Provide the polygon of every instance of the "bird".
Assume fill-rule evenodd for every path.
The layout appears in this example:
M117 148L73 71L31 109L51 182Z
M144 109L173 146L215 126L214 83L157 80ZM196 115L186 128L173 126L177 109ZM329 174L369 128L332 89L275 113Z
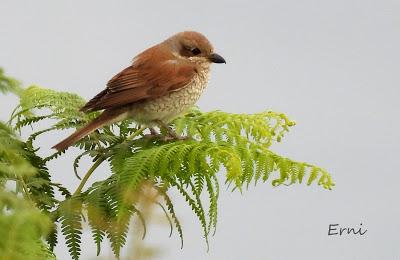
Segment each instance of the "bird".
M207 86L209 81L210 65L214 63L226 63L225 59L220 55L214 52L214 48L208 39L203 34L193 31L184 31L176 34L138 54L132 61L131 65L124 69L109 80L105 89L96 95L79 110L84 113L102 111L99 116L51 148L60 151L64 150L92 132L107 125L130 118L139 125L149 127L152 134L155 126L166 128L169 135L179 139L179 136L167 125L174 119L183 114L196 103Z

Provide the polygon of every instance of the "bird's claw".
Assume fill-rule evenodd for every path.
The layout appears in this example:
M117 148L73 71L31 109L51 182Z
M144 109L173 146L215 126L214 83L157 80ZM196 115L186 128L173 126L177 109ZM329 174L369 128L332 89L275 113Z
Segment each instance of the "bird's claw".
M187 140L192 138L188 136L184 136L174 135L176 136L171 135L153 134L147 134L143 136L143 137L147 139L159 139L160 141L164 141L164 142L177 140L181 141L182 140Z

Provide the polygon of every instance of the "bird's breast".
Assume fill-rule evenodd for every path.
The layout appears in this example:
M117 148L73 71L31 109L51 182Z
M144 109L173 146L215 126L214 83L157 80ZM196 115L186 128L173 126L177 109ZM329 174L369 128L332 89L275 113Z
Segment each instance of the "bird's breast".
M131 117L139 123L144 124L148 124L155 120L161 120L166 123L170 122L175 118L182 114L196 103L207 86L209 77L209 69L207 68L201 70L194 76L192 81L183 88L170 92L163 96L133 105L131 111L130 110Z

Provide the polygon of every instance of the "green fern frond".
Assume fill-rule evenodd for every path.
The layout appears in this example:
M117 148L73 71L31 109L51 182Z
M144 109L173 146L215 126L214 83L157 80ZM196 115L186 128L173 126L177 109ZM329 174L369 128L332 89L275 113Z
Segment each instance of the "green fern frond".
M75 197L71 197L71 198L64 201L60 203L58 210L60 216L59 220L61 224L61 231L65 238L71 256L73 260L78 260L81 252L81 248L80 246L81 242L82 228L82 202L79 198Z
M167 194L163 187L156 187L159 193L163 198L167 207L168 211L170 214L178 231L179 236L181 240L181 248L183 248L183 232L182 227L178 218L176 215L173 204L170 198Z
M218 186L215 175L223 164L226 170L228 181L235 183L237 188L241 188L243 184L249 184L252 180L256 181L256 173L258 180L261 176L266 182L275 170L279 174L271 183L275 186L283 184L288 185L301 182L304 175L299 174L302 168L312 170L309 180L310 185L319 175L319 184L326 188L330 188L333 184L329 176L323 170L311 165L294 161L274 154L261 144L253 143L246 148L238 137L238 146L233 146L223 142L217 143L211 142L207 143L190 140L160 144L158 146L145 149L145 147L136 147L134 151L131 147L126 147L113 155L111 164L116 175L111 176L107 184L107 189L120 190L115 192L120 194L129 193L131 200L123 203L123 207L118 210L123 217L118 218L125 224L117 223L111 223L112 226L123 226L122 231L113 233L110 238L115 245L114 250L118 255L121 245L125 242L128 217L132 214L126 207L135 203L133 193L140 183L146 180L156 180L161 178L163 182L176 187L183 196L200 221L207 244L211 228L216 228L217 218L217 207L218 191L214 192L214 186ZM203 189L205 180L210 201L208 213L203 208L200 198ZM188 190L192 191L193 196L189 195ZM242 171L239 169L248 169Z
M217 222L217 217L218 207L217 203L218 199L218 195L215 191L215 186L213 185L218 186L218 182L216 185L213 183L214 178L211 177L207 175L205 177L207 191L209 195L209 207L208 211L209 221L208 228L208 232L210 232L212 227L214 229L213 234L215 234Z
M55 206L54 190L50 182L50 175L43 159L35 154L35 151L27 144L19 140L12 131L5 124L0 122L0 179L17 181L15 183L25 186L26 190L25 193L29 191L29 198L34 201L38 207L43 210L49 210Z
M157 202L156 204L160 206L160 207L164 213L166 217L170 227L170 232L169 237L173 236L172 235L173 230L173 226L170 216L169 216L167 211L163 205L161 203Z
M17 138L15 134L7 125L0 121L0 176L10 176L8 177L17 176L30 176L34 175L37 171L29 162L26 158L27 154L25 148L25 144Z
M57 245L58 241L58 234L56 222L58 221L56 219L52 219L53 221L50 231L47 237L46 236L46 241L49 247L49 250L53 252L56 245Z
M0 70L0 92L5 93L6 93L10 92L15 94L18 95L23 91L21 87L20 82L15 79L5 75L4 72L4 71L1 67Z
M29 87L24 91L20 97L20 105L22 111L31 111L32 109L43 108L49 109L53 114L50 116L56 118L63 120L68 119L74 119L78 118L83 119L90 119L83 113L79 112L79 108L85 104L85 100L76 94L72 94L67 92L58 92L53 90L41 88L33 85Z
M107 218L107 214L102 214L104 213L99 210L95 209L96 206L92 205L88 205L88 215L89 225L91 226L92 230L92 236L97 248L97 255L99 255L101 250L101 244L106 234L105 231L107 230L108 222Z
M0 241L0 259L12 259L21 260L26 259L30 260L41 259L55 259L53 254L47 248L42 241L47 235L50 230L51 223L48 217L35 208L33 204L17 196L16 194L2 190L0 193L0 234L2 238Z
M126 242L128 231L129 226L130 222L133 212L131 207L121 205L118 207L118 211L115 218L111 220L110 226L108 230L108 236L110 240L112 249L117 258L120 256L120 251Z
M206 242L207 248L207 252L209 249L209 243L208 239L209 231L206 218L206 213L203 207L200 196L201 192L202 191L197 191L195 186L193 182L189 182L190 187L193 194L195 198L196 208L195 212L200 222L203 229L204 237ZM178 189L181 193L182 195L187 196L186 194L183 194L183 189L181 190L178 186Z
M251 138L252 141L261 143L267 147L271 145L273 141L280 141L289 130L289 128L295 125L294 121L289 120L285 114L271 111L267 111L250 115L246 114L237 114L227 113L220 111L215 111L203 113L194 107L185 117L180 117L173 122L177 132L181 134L187 134L192 137L208 141L213 137L218 141L226 140L230 143L234 143L236 141L236 137L246 136L247 139Z
M163 209L170 224L172 234L172 223L176 227L183 247L183 231L170 198L167 194L168 189L176 188L186 201L199 220L207 245L210 234L215 233L217 224L219 189L218 174L224 171L226 183L241 191L254 183L271 181L273 186L303 183L309 185L316 183L326 189L331 189L334 185L330 175L322 168L303 162L299 162L277 154L270 150L272 143L279 142L295 123L282 113L268 111L252 114L235 114L216 111L204 113L193 107L186 115L173 121L171 125L177 133L189 136L188 140L165 141L157 138L146 138L143 134L130 138L133 133L137 133L141 127L128 120L99 129L79 141L75 146L83 150L73 163L74 171L77 176L81 158L88 155L94 163L94 169L103 161L109 162L112 174L104 180L96 182L85 191L81 192L85 179L73 195L60 185L52 183L45 163L66 153L58 152L44 159L36 156L33 142L38 136L54 131L77 128L98 115L98 113L85 114L78 111L85 101L77 95L31 86L20 94L21 103L14 112L11 121L15 129L35 125L42 120L59 121L49 127L33 132L26 143L20 141L14 136L10 139L17 140L12 145L15 152L20 151L21 160L26 160L33 170L31 175L23 175L22 180L33 200L46 214L50 214L52 208L57 208L57 217L54 222L59 221L72 257L78 260L80 253L80 244L82 224L82 214L86 212L94 241L99 255L102 241L107 237L116 256L119 257L121 249L126 242L131 219L137 215L146 231L145 220L137 206L142 193L142 183L151 183L163 199L163 204L153 201ZM4 125L0 125L0 163L0 175L8 176L15 171L26 172L26 169L7 169L11 162L18 159L1 147L7 140L11 130ZM54 199L55 187L67 197L65 201L59 202ZM206 196L208 201L202 201Z
M53 208L56 204L54 189L51 182L51 177L45 162L42 158L36 155L32 148L26 148L26 157L29 161L33 167L35 167L37 171L35 175L25 177L24 179L29 190L31 199L37 204L38 208L43 210L48 211Z
M85 100L77 95L65 92L58 92L53 90L41 88L34 85L22 90L19 96L20 98L20 103L15 110L9 122L15 123L15 129L18 130L25 126L31 126L40 121L47 119L52 119L61 120L50 130L73 128L81 125L89 120L94 118L98 113L93 113L89 115L83 113L78 110L85 104ZM42 114L36 116L36 113L42 109ZM48 113L49 110L52 113Z
M110 223L110 219L114 217L113 209L111 203L109 196L106 194L102 194L103 190L94 188L100 186L98 182L92 185L92 190L87 192L87 194L85 197L85 203L87 211L88 218L89 224L92 230L92 236L96 245L97 249L97 255L99 255L101 250L101 244L109 228Z

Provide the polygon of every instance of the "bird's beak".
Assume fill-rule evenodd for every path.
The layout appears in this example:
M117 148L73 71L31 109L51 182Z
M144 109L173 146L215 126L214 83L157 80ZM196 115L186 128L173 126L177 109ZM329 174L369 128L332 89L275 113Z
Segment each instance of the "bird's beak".
M208 57L209 60L214 63L225 63L226 65L226 62L224 58L218 54L214 53L209 56Z

